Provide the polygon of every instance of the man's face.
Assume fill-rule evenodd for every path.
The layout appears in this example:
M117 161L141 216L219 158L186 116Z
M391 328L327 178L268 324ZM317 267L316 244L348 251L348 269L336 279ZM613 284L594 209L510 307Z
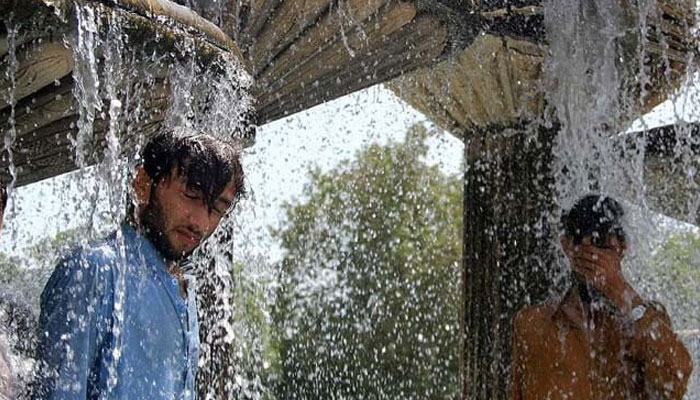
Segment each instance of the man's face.
M199 246L202 241L211 235L233 203L235 196L235 185L231 180L216 200L212 209L205 202L201 191L188 187L184 178L179 176L176 170L166 177L149 192L147 203L143 205L140 215L141 224L145 229L145 233L167 260L178 260L190 254Z
M562 246L564 251L574 267L574 276L575 280L582 282L586 280L582 275L576 272L575 264L582 254L589 248L595 248L603 250L609 254L610 258L618 261L612 265L616 268L616 272L619 272L620 264L626 248L625 242L613 235L608 235L604 242L597 240L591 236L587 236L582 239L580 244L574 244L573 240L567 236L565 234L561 239Z

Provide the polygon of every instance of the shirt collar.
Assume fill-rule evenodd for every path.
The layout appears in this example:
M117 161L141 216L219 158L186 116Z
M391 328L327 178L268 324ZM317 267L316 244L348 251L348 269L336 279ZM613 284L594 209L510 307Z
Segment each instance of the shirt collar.
M121 230L121 234L124 241L125 253L128 260L135 261L140 264L152 269L157 272L163 272L167 273L167 266L163 257L150 240L128 223L123 223Z

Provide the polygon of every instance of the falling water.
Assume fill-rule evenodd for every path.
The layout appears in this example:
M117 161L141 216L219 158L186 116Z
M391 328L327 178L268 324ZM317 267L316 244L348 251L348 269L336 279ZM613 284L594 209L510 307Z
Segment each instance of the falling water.
M565 209L583 194L593 190L616 196L620 180L630 180L625 174L627 166L619 161L610 138L630 121L630 111L625 102L631 99L624 94L625 75L618 68L622 41L628 38L626 11L619 2L599 1L569 1L565 2L548 2L545 14L551 56L548 66L549 85L547 95L549 102L555 109L556 118L562 126L557 142L560 166L555 169L561 174L558 179L560 200Z
M232 290L233 246L235 227L235 218L229 215L212 236L193 257L194 271L198 278L199 314L202 336L200 364L201 369L197 384L199 393L204 399L229 398L249 388L240 379L236 379L238 358L234 351L234 345L239 339L232 328L233 314L231 296ZM170 76L170 103L165 119L165 126L185 126L210 133L224 140L234 137L239 139L237 146L249 145L254 135L249 121L252 100L248 93L252 81L238 60L225 54L217 64L204 68L188 56L186 61L175 65ZM191 43L185 40L181 51L183 55L190 55L193 50Z
M25 328L24 323L27 319L22 310L17 309L13 306L16 301L14 293L0 293L0 320L3 324L0 328L0 356L7 364L0 368L8 367L10 371L0 371L6 378L10 377L9 386L1 389L16 393L23 383L25 377L31 368L16 352L26 350L26 343L17 331ZM15 109L17 101L15 92L17 87L16 75L18 70L17 49L17 41L20 27L10 19L5 24L7 31L8 52L7 57L7 67L4 73L5 79L9 84L7 91L3 96L10 109L6 132L3 139L3 145L4 155L7 159L11 181L5 185L8 193L12 192L16 179L16 171L13 159L13 149L16 139L16 132ZM9 214L9 206L4 211Z
M7 68L5 72L5 78L10 83L7 91L4 95L10 108L9 117L7 123L7 130L3 138L3 144L4 154L7 159L8 168L11 180L6 186L8 197L13 190L15 185L17 174L13 154L17 134L15 117L16 109L15 111L17 101L15 92L17 87L16 77L18 70L17 47L17 42L19 31L19 25L17 25L11 20L4 22L8 32L7 41L8 41ZM9 207L5 211L9 213L15 210ZM13 233L13 240L17 236Z
M8 32L7 38L8 44L7 68L5 72L6 78L10 83L8 90L6 94L7 102L10 107L10 115L8 121L8 129L3 139L4 151L6 152L8 159L9 170L12 180L8 186L8 192L13 189L16 178L16 172L13 160L13 146L16 139L16 128L15 113L16 99L15 93L17 84L16 80L16 76L18 68L18 62L16 53L17 45L17 39L19 27L10 20L5 22Z
M131 168L138 162L137 155L148 137L158 130L186 126L211 133L225 140L237 142L239 148L249 144L255 132L249 127L252 101L248 93L252 80L233 55L221 54L217 59L202 63L197 52L196 39L184 35L174 43L175 47L141 46L140 38L130 35L122 12L94 3L76 0L73 4L74 15L65 18L74 22L75 30L64 40L72 49L74 68L72 73L75 121L71 140L74 162L78 170L54 181L53 189L71 209L61 210L68 229L73 229L75 237L70 241L84 244L115 229L125 217L128 201ZM196 263L208 266L210 262L215 262L216 268L199 267L201 285L215 288L213 301L200 308L204 321L215 323L211 331L226 331L224 346L232 342L230 289L231 285L231 260L213 257L231 248L233 222L222 225L211 244L196 258ZM115 275L115 342L119 343L123 328L124 266L119 265ZM17 61L14 53L17 29L9 29L10 63L4 72L10 81L9 105L15 105L14 92ZM67 249L48 248L37 257L41 260L41 279L33 284L40 288L55 263L55 258ZM110 371L109 387L114 388L121 347L117 344ZM15 131L9 128L5 135L5 146L11 161ZM36 310L36 292L26 308ZM232 369L223 379L235 382ZM208 312L223 316L218 321L208 316ZM10 162L11 174L15 176L14 165ZM9 122L14 129L13 112ZM125 258L123 242L120 249Z
M561 210L570 208L577 199L588 193L599 193L622 201L626 211L625 225L628 241L625 274L644 297L660 301L668 307L676 328L693 354L696 366L700 357L700 336L683 333L697 331L700 321L693 310L697 308L697 295L672 298L677 291L668 291L677 272L652 267L659 248L671 233L687 232L691 227L677 220L661 216L659 207L677 203L686 197L690 198L673 217L697 223L698 184L696 171L699 161L697 153L697 137L693 138L688 127L678 117L678 109L698 107L690 102L678 103L684 95L671 91L675 127L673 143L665 152L668 157L655 162L668 166L661 175L654 176L650 167L656 156L647 151L651 143L648 135L631 131L632 122L649 110L649 105L662 89L658 86L675 87L680 83L686 92L697 92L699 86L690 75L680 82L672 73L663 34L656 44L650 42L651 24L661 18L662 10L657 9L656 2L649 0L635 2L634 6L625 2L601 0L588 1L574 0L561 1L547 0L545 4L545 19L551 56L547 63L547 78L545 83L551 116L562 125L554 148L557 200ZM700 261L696 254L685 281L690 291L700 292L700 284L692 270L700 267ZM700 391L700 381L696 370L687 391L687 398L695 399ZM650 128L643 118L634 124L636 130ZM694 60L691 54L686 61L691 71ZM674 185L680 188L674 193L667 189Z
M75 161L78 168L84 168L86 164L85 155L86 149L93 136L93 128L96 116L102 109L102 99L100 95L100 81L98 67L97 52L99 43L99 20L94 7L75 2L77 31L72 48L73 48L75 62L74 73L74 95L79 107L79 118L77 123L78 131L74 140L74 144L76 157Z

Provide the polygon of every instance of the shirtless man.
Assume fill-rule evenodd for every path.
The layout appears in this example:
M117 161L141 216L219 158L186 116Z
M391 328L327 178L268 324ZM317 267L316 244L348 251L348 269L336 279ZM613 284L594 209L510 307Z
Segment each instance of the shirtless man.
M522 309L514 320L511 400L559 399L594 400L621 400L682 399L692 370L692 362L687 350L673 331L669 317L661 304L647 301L629 284L622 274L621 263L626 247L625 235L621 225L623 210L614 199L590 194L578 201L571 210L562 217L564 231L561 242L565 252L571 263L573 285L562 298Z

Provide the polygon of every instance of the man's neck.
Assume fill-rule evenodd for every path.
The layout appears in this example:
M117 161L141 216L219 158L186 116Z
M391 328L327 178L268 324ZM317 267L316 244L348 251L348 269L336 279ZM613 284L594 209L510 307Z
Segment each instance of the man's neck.
M179 281L184 280L184 274L181 266L177 262L173 261L166 261L166 264L168 272L174 277L178 279Z
M570 319L572 323L580 328L583 328L588 317L589 313L588 305L582 300L578 285L574 284L567 292L560 305L561 311Z

